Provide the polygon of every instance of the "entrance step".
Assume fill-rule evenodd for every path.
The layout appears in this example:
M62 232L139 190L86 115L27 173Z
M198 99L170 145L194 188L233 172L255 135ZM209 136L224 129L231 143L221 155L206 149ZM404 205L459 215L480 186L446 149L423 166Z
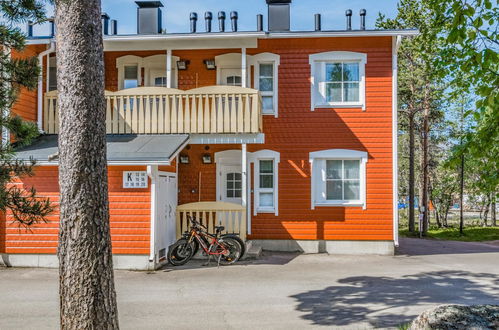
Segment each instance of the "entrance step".
M260 258L261 255L263 250L261 246L255 244L254 245L252 241L247 241L246 244L246 251L245 255L243 259L256 259Z

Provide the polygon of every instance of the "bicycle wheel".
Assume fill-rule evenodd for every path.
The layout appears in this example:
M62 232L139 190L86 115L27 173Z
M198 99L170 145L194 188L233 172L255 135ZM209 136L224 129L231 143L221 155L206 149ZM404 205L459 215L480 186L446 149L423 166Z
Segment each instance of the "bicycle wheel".
M235 240L240 244L241 248L241 258L244 256L246 249L245 243L243 241L237 234L225 234L220 237L225 238L232 238Z
M189 243L187 239L181 239L169 247L168 254L167 256L168 260L172 265L177 266L183 265L191 259L194 254L194 245Z
M225 265L230 265L236 262L241 258L242 254L241 255L242 249L240 243L235 239L230 237L220 238L219 244L225 248L228 252L224 255L221 255L220 262L220 264Z

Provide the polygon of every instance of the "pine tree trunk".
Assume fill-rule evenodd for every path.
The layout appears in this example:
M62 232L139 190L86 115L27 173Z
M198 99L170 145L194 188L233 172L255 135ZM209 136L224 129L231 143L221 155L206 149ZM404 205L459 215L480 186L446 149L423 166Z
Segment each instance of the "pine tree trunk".
M463 204L464 198L464 177L465 157L463 153L461 156L460 177L460 223L459 227L460 233L462 236L464 233L464 202Z
M422 168L423 173L422 176L422 198L423 222L423 236L425 236L428 230L429 220L428 194L429 186L429 165L428 161L429 157L429 107L430 106L426 105L424 110L423 127L423 145Z
M491 203L491 218L492 226L496 227L497 226L496 209L496 196L494 191L491 195L492 202Z
M109 222L108 187L106 154L103 46L101 20L101 0L56 0L55 12L57 31L58 102L60 110L59 119L60 123L59 146L60 220L59 247L58 251L60 278L60 320L62 329L118 329L118 319L114 281Z
M408 204L409 210L408 214L409 226L409 230L411 233L415 232L415 214L414 210L415 204L414 206L415 190L415 170L414 166L415 158L414 151L415 147L414 124L414 115L409 113L409 180L408 184L409 194L409 206Z

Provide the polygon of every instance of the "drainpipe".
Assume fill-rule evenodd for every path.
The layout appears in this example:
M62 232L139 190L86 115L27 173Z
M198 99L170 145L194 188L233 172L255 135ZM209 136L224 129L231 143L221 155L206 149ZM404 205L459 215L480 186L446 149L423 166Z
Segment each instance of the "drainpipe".
M43 57L50 54L55 51L56 47L54 41L52 41L49 48L38 55L38 62L42 67L42 69L39 75L38 79L37 110L37 123L39 131L42 132L43 130L42 121L43 119ZM48 75L48 67L47 65L47 77Z
M150 192L151 199L150 218L150 251L149 262L154 270L155 248L155 242L156 208L156 180L158 169L158 165L147 165L147 176L151 179Z

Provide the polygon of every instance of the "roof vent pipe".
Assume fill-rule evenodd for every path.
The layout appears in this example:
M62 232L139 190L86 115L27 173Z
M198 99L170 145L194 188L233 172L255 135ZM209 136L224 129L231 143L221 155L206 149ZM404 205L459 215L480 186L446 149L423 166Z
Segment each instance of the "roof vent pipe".
M190 32L192 33L196 33L197 29L197 22L198 16L196 12L191 12L190 15Z
M56 32L55 29L55 21L54 17L49 18L48 20L50 23L50 37L54 37Z
M351 20L352 16L352 11L353 10L349 9L345 11L346 19L346 28L347 30L351 30L352 28Z
M28 21L27 26L27 34L29 38L33 37L33 24L35 24L31 21Z
M206 32L211 32L212 30L212 22L213 16L212 12L208 11L209 12L205 12L205 28Z
M315 31L321 31L321 14L315 14Z
M262 14L258 14L257 17L257 30L258 32L262 32L263 30L263 16Z
M103 13L101 14L102 26L102 31L103 35L109 35L109 22L110 18L108 14L107 13Z
M360 12L360 28L361 30L365 30L366 27L365 26L366 12L367 14L366 9L361 9Z
M117 25L117 20L113 19L111 20L110 21L110 35L116 35L118 34Z
M219 26L219 31L221 32L225 32L225 27L226 13L224 11L220 11L218 14Z
M232 30L233 32L237 32L238 30L238 12L236 11L232 11L230 14Z

